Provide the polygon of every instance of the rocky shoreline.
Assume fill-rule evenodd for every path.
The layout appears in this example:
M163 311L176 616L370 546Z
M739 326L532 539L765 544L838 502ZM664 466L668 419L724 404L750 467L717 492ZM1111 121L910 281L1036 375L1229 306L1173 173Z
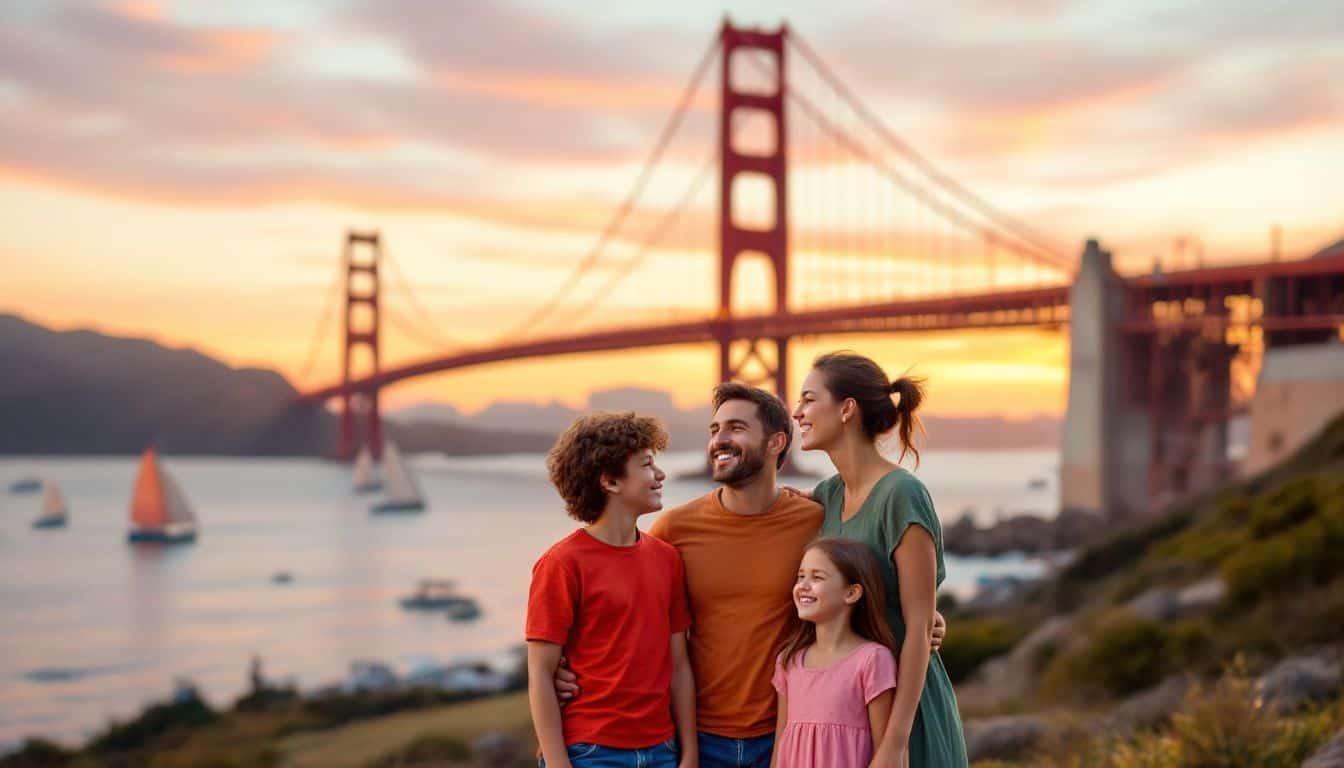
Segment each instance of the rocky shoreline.
M1029 512L1005 518L987 527L979 527L972 512L967 512L955 523L943 529L943 545L946 553L964 556L996 556L1009 553L1038 554L1069 551L1089 546L1103 539L1111 530L1099 515L1073 510L1065 510L1052 520Z

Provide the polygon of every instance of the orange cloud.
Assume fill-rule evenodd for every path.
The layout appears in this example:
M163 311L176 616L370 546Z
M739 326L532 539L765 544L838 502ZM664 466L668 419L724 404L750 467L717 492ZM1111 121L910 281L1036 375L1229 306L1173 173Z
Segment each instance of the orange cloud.
M193 36L200 44L193 49L166 52L154 58L154 64L165 71L180 74L211 75L227 75L247 71L263 60L275 47L278 35L267 31L242 29L193 32Z
M165 17L164 10L161 3L156 0L124 0L114 4L112 8L122 16L144 22L162 22Z

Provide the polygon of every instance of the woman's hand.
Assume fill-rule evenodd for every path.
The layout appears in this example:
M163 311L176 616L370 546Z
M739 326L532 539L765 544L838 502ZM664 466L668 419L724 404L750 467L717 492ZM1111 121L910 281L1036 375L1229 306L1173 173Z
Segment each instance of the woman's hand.
M790 495L803 498L814 502L815 500L811 491L805 491L786 485L781 487L782 491Z

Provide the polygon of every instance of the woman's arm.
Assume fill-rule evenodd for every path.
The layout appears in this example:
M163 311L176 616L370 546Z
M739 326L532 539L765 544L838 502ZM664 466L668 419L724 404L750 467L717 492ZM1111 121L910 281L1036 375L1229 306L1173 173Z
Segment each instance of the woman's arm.
M693 672L691 667L687 650L686 633L678 632L671 635L670 645L673 668L671 688L672 692L673 716L680 744L680 760L679 764L681 768L698 768L698 741L696 727L695 703L696 695Z
M906 757L910 732L923 690L931 654L930 639L936 600L936 548L931 533L921 525L909 525L891 556L899 575L899 592L905 626L905 633L898 663L899 674L893 703L884 738L876 751L873 762L876 766L902 766Z
M776 768L778 759L778 754L780 741L787 723L787 697L782 693L777 693L777 722L770 763L770 768Z
M552 680L561 655L562 647L556 644L537 641L528 641L527 649L529 704L532 718L540 747L547 766L554 768L571 768L564 740L560 708Z
M872 739L874 754L879 750L888 726L894 698L894 690L887 690L875 698L867 705L867 709Z

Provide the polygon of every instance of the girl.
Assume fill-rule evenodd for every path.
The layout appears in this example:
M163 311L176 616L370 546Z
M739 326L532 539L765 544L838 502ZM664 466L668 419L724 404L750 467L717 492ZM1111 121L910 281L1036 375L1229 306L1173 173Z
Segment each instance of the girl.
M885 587L886 619L897 642L900 675L885 733L874 755L873 765L882 768L966 768L968 760L955 694L940 657L929 648L929 629L934 623L936 590L945 575L940 525L928 492L920 480L883 456L877 443L894 432L899 443L901 460L908 453L919 459L911 438L920 425L915 413L923 397L922 382L904 376L891 382L877 364L863 356L845 352L820 356L805 380L794 418L799 423L801 448L826 451L839 473L818 484L812 497L825 507L821 534L863 541L879 558Z
M883 591L878 561L864 544L844 539L826 538L814 542L804 551L793 593L798 622L780 654L772 682L777 691L777 732L771 768L866 768L886 729L896 684L895 641L882 613Z

